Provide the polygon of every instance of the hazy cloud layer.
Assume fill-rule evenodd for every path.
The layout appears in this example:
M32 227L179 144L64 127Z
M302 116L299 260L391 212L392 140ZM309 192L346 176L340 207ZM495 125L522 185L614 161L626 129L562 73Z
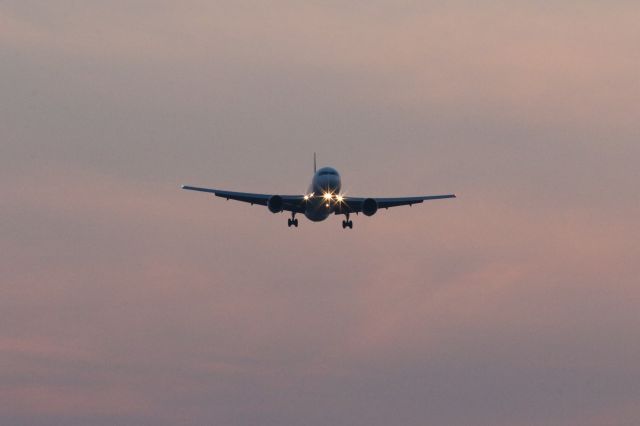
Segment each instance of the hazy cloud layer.
M0 176L1 180L0 423L10 425L214 424L405 425L635 425L640 414L639 226L639 136L640 7L633 2L493 2L481 5L464 2L178 2L21 1L0 4ZM456 191L460 198L355 218L355 230L343 233L337 217L318 225L302 219L298 230L287 229L285 215L178 190L181 182L253 191L292 193L307 189L313 151L341 171L348 193L360 195L402 195Z

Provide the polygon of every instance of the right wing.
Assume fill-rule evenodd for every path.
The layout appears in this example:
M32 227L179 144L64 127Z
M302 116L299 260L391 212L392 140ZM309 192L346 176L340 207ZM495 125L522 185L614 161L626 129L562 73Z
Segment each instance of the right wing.
M249 203L252 205L255 204L267 206L270 198L276 194L261 194L238 192L214 189L198 187L183 185L181 189L203 192L211 193L218 197ZM304 195L282 195L281 197L283 201L283 210L298 212L304 212Z
M383 208L387 209L390 207L394 207L398 206L418 204L424 201L440 199L456 198L456 194L447 194L443 195L431 195L427 196L407 197L385 198L375 198L378 203L379 208Z
M433 195L423 196L405 197L383 198L375 197L371 198L351 197L346 196L336 211L336 214L351 213L362 213L365 206L365 201L370 200L375 200L376 204L376 208L385 209L392 207L417 204L423 203L424 201L440 199L456 198L456 194L446 194L442 195Z

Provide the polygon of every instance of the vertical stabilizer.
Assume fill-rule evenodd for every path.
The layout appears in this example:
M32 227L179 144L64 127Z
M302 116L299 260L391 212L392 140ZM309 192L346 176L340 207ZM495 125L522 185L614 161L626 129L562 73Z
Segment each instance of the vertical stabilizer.
M317 165L316 158L316 154L314 151L314 175L317 171Z

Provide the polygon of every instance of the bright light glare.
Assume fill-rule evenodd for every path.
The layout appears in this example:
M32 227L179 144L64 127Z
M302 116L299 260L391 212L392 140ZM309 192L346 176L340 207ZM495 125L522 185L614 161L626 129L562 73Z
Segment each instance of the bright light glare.
M332 194L327 192L327 193L324 194L324 198L327 200L330 200L332 198Z
M304 200L308 200L309 198L308 194L307 196L306 194L304 197Z
M339 194L336 196L336 200L340 203L343 202L343 196Z

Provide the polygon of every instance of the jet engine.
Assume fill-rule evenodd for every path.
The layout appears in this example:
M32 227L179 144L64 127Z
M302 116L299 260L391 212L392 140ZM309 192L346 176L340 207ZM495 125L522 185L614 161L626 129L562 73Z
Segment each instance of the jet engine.
M364 215L368 216L372 216L377 212L378 208L378 204L376 200L371 198L368 198L363 201L362 207L362 211Z
M284 206L284 202L282 197L278 195L274 195L269 198L268 203L267 205L269 210L273 213L278 213L282 211L283 211Z

